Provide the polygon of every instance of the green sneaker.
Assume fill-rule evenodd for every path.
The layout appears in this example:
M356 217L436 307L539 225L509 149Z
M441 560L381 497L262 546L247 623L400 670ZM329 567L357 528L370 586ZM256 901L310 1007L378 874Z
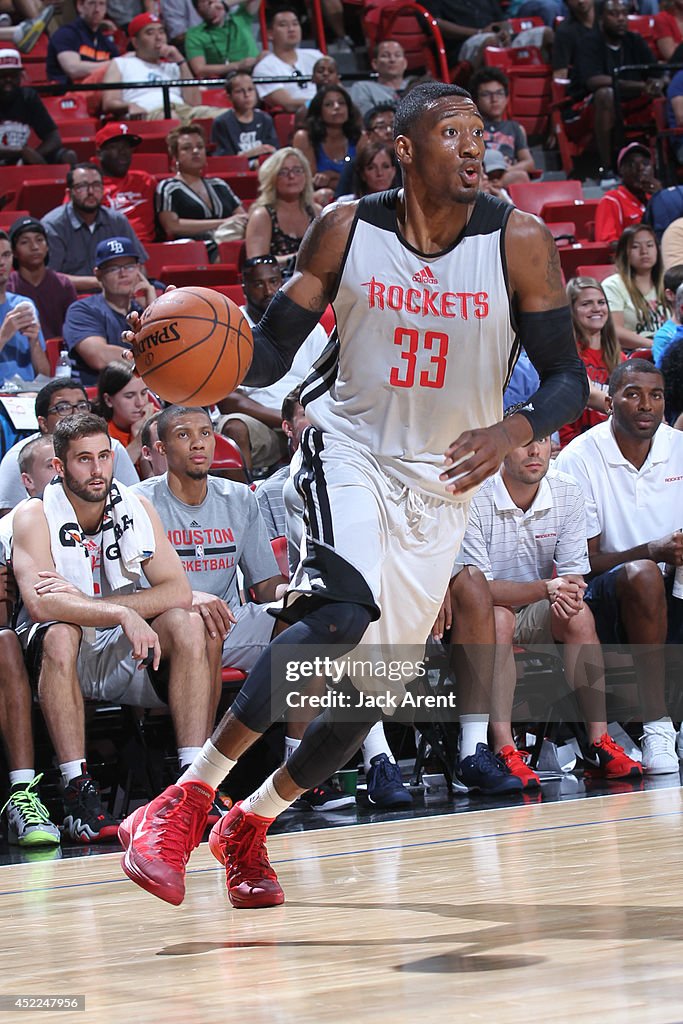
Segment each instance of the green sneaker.
M37 789L43 774L37 776L28 784L18 784L13 787L8 800L0 812L6 812L8 827L8 842L23 847L29 847L60 844L60 832L58 827L51 822L47 810L40 800Z
M47 5L39 15L31 19L21 22L15 29L13 40L18 50L22 53L27 54L33 49L55 13L55 9L54 5Z

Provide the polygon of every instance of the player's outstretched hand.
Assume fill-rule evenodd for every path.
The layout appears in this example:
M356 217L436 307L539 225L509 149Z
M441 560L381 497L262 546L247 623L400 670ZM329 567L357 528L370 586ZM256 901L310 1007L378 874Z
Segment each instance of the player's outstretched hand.
M498 470L506 454L515 446L504 423L498 423L486 428L466 431L451 444L445 453L446 470L439 476L442 481L448 481L446 489L454 494L463 493L478 485Z
M124 344L134 345L136 335L140 329L141 317L137 311L132 311L126 316L130 329L122 332L121 339ZM176 285L170 285L166 287L165 292L175 290ZM124 358L131 359L133 358L132 352L128 353L124 353Z
M193 597L192 606L194 610L198 611L202 618L206 629L212 639L219 637L224 641L236 619L229 607L224 601L213 595L203 592L193 591Z

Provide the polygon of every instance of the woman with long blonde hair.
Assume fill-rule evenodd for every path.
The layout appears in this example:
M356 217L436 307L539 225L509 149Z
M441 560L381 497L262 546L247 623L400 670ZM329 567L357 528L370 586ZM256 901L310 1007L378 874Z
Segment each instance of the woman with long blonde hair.
M651 348L654 333L665 321L669 315L663 280L664 271L660 248L653 229L649 225L637 224L626 227L618 241L615 256L616 273L606 278L603 283L620 345L626 351L644 347Z
M293 147L285 147L277 151L262 164L259 170L259 195L250 208L245 238L247 258L271 254L282 264L287 264L297 252L307 228L321 208L313 201L312 175L307 159L301 151Z
M575 277L568 282L567 291L578 352L585 365L590 384L590 394L586 407L580 417L560 430L560 440L562 447L579 434L607 418L606 401L609 375L625 357L618 342L604 289L596 279L589 277Z

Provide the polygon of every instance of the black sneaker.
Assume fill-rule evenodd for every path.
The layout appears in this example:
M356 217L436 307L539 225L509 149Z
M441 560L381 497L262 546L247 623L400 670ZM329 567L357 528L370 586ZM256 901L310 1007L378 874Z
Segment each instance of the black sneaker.
M117 841L118 823L103 806L97 784L88 773L86 763L82 762L82 775L71 780L63 792L64 819L62 828L64 833L76 842L87 843L106 841Z
M328 780L300 796L294 805L297 809L312 810L335 810L355 804L355 796L344 792L334 780Z
M399 766L390 760L385 752L372 757L367 777L367 798L371 805L386 809L412 806L413 801L412 794L404 787Z
M479 790L484 793L499 793L522 792L522 781L517 776L513 775L503 762L495 756L489 747L483 743L478 743L474 754L461 760L456 767L456 774L459 780L470 790Z

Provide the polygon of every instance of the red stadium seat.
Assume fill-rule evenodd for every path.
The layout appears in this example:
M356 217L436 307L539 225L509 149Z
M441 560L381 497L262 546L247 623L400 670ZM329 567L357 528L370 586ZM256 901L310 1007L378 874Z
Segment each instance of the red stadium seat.
M281 112L273 114L274 125L281 148L291 145L291 141L295 127L295 115L292 113Z
M572 121L565 121L562 111L571 108L573 102L568 93L568 80L552 79L551 84L550 122L552 131L556 138L563 170L568 176L574 171L574 160L588 150L594 144L594 115L592 105L583 108Z
M508 189L511 198L516 207L524 211L540 216L543 208L546 203L554 201L571 201L575 199L583 199L583 190L581 182L573 180L558 180L511 184Z
M486 46L483 52L484 64L488 66L496 66L507 72L518 67L526 67L541 66L549 68L544 60L540 49L536 46L520 47L500 47Z
M196 266L206 264L208 260L208 255L205 243L199 240L179 240L170 242L156 243L146 243L145 248L149 257L146 266L148 276L152 278L159 278L163 266L178 265Z
M207 157L206 175L221 176L225 174L250 172L249 161L247 157L240 155L227 155L215 156L211 155Z
M614 264L593 264L589 265L579 265L576 269L576 276L593 278L601 282L607 277L615 273L615 268Z
M218 284L239 284L241 274L236 267L215 263L202 266L172 265L163 266L159 275L160 279L167 285L173 284L177 287L207 287L211 288Z
M363 31L370 51L379 41L390 40L399 42L404 50L408 71L428 75L436 80L450 82L450 75L443 38L436 20L422 5L405 0L368 0L362 20Z
M547 225L558 247L564 245L576 243L576 228L574 222L558 222Z
M240 199L254 199L258 197L259 189L258 175L257 172L248 171L243 173L227 172L220 172L214 175L225 181Z
M0 197L8 197L3 207L6 210L17 206L15 199L19 189L24 182L38 179L60 181L65 188L66 176L70 168L68 164L47 165L43 164L30 164L21 166L3 166L0 175Z
M80 119L91 121L92 119L87 107L86 93L68 93L63 96L41 96L42 102L52 117L61 129L63 117L72 120Z
M168 153L150 153L138 154L134 152L131 163L131 169L138 170L142 170L152 175L159 175L163 177L168 177L170 173Z
M612 259L612 250L609 245L601 243L585 243L559 248L559 253L562 270L566 281L577 275L578 266L593 265L607 265Z
M50 375L54 376L58 359L63 345L63 338L59 337L45 339L45 344L46 350L46 354L48 358L50 370Z
M245 296L241 284L224 285L220 284L213 284L212 288L229 298L239 306L243 306L245 303Z
M239 239L229 241L220 243L218 247L219 258L220 262L224 264L233 265L239 269L244 258L245 250L245 244L243 240Z
M0 230L8 231L14 222L24 217L30 216L30 212L27 210L4 210L0 212Z
M542 27L544 24L543 19L537 16L532 16L528 17L512 17L507 19L511 31L514 35L534 27Z
M34 180L26 182L20 187L17 194L16 205L23 209L28 209L33 217L41 218L51 210L63 204L65 193L65 182L63 178L55 180L47 176L45 180ZM46 172L48 175L50 169L46 168Z
M223 107L230 110L232 105L229 97L223 88L204 88L200 90L200 99L201 105L217 107Z
M655 33L656 23L654 15L642 14L629 14L627 18L627 30L641 36L647 44L655 58L659 61L660 57L655 40Z
M550 202L543 205L540 216L549 227L554 223L559 222L573 221L576 228L576 241L581 242L594 240L594 232L596 211L599 201L598 199L582 200L577 199L569 202Z

